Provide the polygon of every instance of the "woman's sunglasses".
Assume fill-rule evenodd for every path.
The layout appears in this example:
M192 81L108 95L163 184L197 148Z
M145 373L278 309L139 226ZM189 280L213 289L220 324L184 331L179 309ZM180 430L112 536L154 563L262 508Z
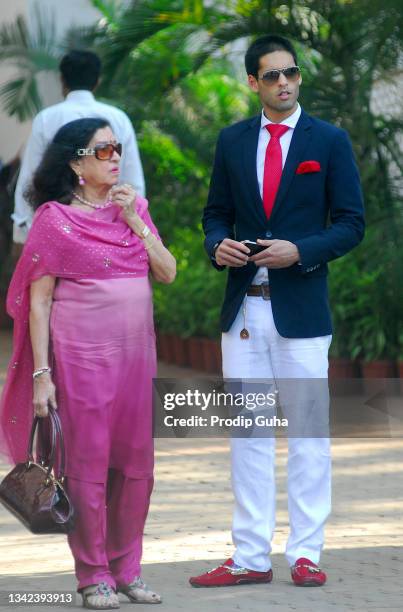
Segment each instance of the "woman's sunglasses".
M120 143L115 144L109 143L101 143L92 148L82 148L77 150L77 155L82 156L95 155L95 158L102 161L111 160L115 151L116 151L120 157L122 153L122 144Z
M262 80L267 83L272 83L277 82L280 77L280 74L282 74L289 80L294 80L299 77L300 73L300 67L296 66L286 68L282 69L276 69L270 70L266 72L260 77L258 77L258 80Z

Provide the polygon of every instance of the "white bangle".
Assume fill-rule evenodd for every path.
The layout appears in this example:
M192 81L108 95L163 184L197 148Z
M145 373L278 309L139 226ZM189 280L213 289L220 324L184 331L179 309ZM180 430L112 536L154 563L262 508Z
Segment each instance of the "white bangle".
M141 235L144 240L150 233L150 228L146 225L145 225L141 232Z
M51 373L51 368L49 367L44 367L34 370L34 371L32 375L33 379L35 379L45 373Z

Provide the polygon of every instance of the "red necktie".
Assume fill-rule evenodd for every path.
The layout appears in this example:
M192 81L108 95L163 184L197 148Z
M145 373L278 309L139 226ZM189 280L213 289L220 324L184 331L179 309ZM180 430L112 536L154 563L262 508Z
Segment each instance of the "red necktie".
M266 149L264 169L263 188L263 203L266 216L269 220L274 204L281 178L282 170L282 154L280 138L289 128L288 126L279 124L269 124L265 126L269 132L271 137Z

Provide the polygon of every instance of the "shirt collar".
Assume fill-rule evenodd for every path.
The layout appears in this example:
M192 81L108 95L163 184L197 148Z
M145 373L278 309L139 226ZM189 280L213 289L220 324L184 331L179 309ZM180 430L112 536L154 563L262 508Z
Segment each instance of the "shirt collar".
M92 92L88 90L74 90L70 92L66 95L66 100L70 101L87 102L93 101L95 100L94 96Z
M297 102L297 108L292 115L280 122L281 125L285 125L292 129L294 129L300 117L301 113L301 106ZM261 128L263 128L267 125L274 123L266 117L264 113L264 109L262 109L261 118Z

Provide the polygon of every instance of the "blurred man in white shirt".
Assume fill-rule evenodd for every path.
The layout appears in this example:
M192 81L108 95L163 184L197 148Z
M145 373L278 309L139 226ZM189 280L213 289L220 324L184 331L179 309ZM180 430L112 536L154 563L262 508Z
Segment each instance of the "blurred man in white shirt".
M122 156L120 166L122 183L131 183L140 195L145 195L144 177L135 134L131 121L123 111L111 105L98 102L92 93L98 85L101 69L101 62L97 55L88 51L72 50L61 59L60 70L64 101L42 110L34 119L31 134L27 143L15 192L13 239L17 243L24 243L32 222L33 211L24 198L24 193L41 160L47 145L61 126L75 119L90 117L99 117L107 120L118 140L122 145Z

